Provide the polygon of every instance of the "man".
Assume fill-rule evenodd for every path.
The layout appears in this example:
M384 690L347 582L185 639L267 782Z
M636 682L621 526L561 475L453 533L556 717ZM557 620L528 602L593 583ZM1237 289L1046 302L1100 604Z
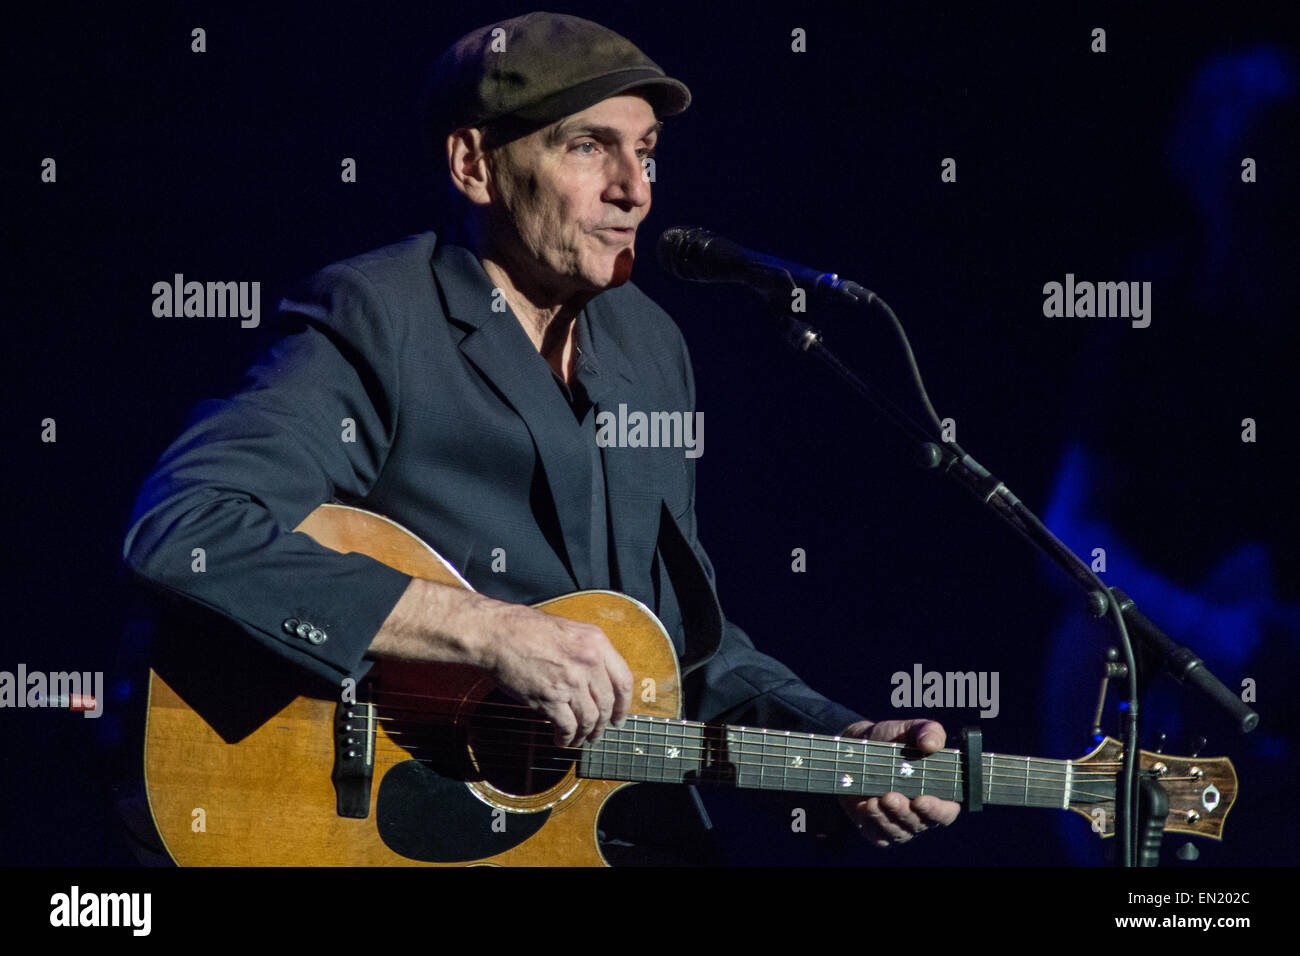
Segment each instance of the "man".
M436 66L429 132L443 148L461 209L466 247L426 234L328 268L280 307L302 326L251 372L251 385L228 402L211 404L163 457L141 494L125 547L128 562L144 579L220 613L272 652L325 681L361 676L375 657L473 664L490 672L505 689L554 722L556 741L569 746L595 740L632 707L631 671L599 628L547 615L523 605L580 588L617 588L653 608L691 668L685 687L689 717L910 742L930 753L944 743L943 728L928 720L871 723L816 694L721 616L712 571L695 532L693 461L679 448L600 447L594 417L607 408L694 414L694 384L682 334L665 314L629 283L638 228L651 207L642 163L655 150L661 118L684 111L691 95L623 37L579 17L534 13L475 31L451 46ZM409 577L361 555L338 555L289 530L318 505L335 498L394 518L442 551L481 593L470 593ZM885 846L956 818L956 803L891 794L843 801L864 835ZM204 547L207 570L191 574L189 555Z

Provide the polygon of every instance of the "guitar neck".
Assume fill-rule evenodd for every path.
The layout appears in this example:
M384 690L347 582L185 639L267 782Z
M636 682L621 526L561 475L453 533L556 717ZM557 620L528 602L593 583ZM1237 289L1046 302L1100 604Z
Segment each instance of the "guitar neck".
M581 777L640 782L696 783L791 792L848 795L876 795L895 791L911 797L927 794L963 803L965 779L961 752L953 749L940 750L922 759L904 745L842 737L709 724L629 715L623 729L608 729L598 742L584 746L576 771ZM984 803L1066 809L1072 803L1095 803L1114 797L1114 782L1092 773L1076 774L1073 762L987 753L982 754Z

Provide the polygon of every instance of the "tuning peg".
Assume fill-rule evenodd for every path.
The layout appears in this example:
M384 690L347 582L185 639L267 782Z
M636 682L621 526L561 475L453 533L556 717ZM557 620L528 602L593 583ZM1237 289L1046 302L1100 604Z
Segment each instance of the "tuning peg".
M1190 862L1195 861L1199 858L1199 850L1194 844L1189 841L1183 844L1177 851L1176 854L1179 859Z
M1201 751L1207 743L1207 739L1203 736L1197 737L1192 749L1191 757L1195 757L1199 756Z
M1163 753L1163 749L1166 739L1166 735L1163 731L1158 734L1158 741L1154 751L1155 753L1159 754Z

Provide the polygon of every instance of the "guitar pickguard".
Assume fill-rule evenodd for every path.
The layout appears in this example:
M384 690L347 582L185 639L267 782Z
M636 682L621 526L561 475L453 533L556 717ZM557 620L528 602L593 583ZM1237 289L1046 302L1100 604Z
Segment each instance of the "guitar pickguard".
M490 806L478 798L464 782L442 776L419 761L409 760L392 767L379 783L376 810L379 837L392 851L408 859L431 863L466 863L491 857L514 848L540 831L550 818L549 808L529 813L511 813Z

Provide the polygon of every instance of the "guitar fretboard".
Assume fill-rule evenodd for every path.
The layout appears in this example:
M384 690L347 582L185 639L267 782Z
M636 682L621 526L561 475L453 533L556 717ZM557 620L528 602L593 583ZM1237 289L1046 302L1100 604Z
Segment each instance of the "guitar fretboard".
M903 745L850 738L707 724L642 716L629 716L623 729L609 729L597 743L584 746L576 771L580 777L643 782L702 783L740 788L845 795L876 795L895 791L910 797L926 794L961 802L964 797L964 774L961 752L949 748L922 758ZM1094 803L1114 798L1113 780L1094 773L1077 774L1073 762L987 753L982 754L984 803L1064 809L1072 803Z

